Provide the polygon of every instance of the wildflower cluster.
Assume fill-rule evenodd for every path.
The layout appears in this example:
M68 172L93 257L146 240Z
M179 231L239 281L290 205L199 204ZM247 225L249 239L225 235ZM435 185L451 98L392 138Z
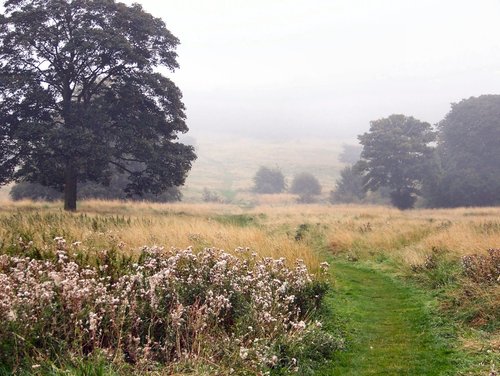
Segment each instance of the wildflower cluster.
M298 260L293 267L287 267L284 259L259 258L242 248L237 250L237 256L215 249L208 248L196 253L191 249L182 250L145 247L139 260L117 275L107 263L101 263L97 266L81 265L76 258L67 252L65 240L57 237L54 259L37 260L27 257L0 256L0 322L4 323L0 329L0 347L5 350L0 356L0 363L9 364L13 361L45 352L43 356L50 358L65 351L84 356L99 350L114 359L118 357L134 365L149 367L159 363L167 365L186 360L209 359L215 362L227 359L255 372L279 366L298 370L297 360L277 351L276 341L299 341L321 327L320 323L309 322L307 318L319 303L326 289L321 283L311 278L303 262Z

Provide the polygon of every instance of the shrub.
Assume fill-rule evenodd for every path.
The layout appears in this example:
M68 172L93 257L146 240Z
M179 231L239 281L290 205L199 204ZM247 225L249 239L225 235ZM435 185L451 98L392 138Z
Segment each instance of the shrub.
M255 254L249 255L246 249L235 250L240 256L231 255L221 250L207 248L196 254L191 249L166 251L161 248L144 248L138 263L126 263L117 268L117 253L102 251L90 267L88 257L82 265L79 255L68 254L65 239L56 238L55 256L42 260L4 255L0 256L0 283L2 290L0 297L0 363L13 370L27 359L44 354L50 361L74 355L82 357L101 352L134 365L157 364L168 366L183 360L207 359L250 370L254 374L278 364L291 363L290 359L276 350L275 341L301 341L317 328L307 320L319 306L328 284L312 279L302 261L298 260L293 268L287 267L284 259L258 258Z

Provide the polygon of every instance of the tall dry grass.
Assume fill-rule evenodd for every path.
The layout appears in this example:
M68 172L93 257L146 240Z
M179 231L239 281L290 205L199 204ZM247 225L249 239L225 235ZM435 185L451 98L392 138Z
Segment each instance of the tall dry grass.
M306 246L293 240L293 231L302 224L321 224L328 248L333 252L354 252L367 255L379 252L387 252L410 263L424 259L434 248L458 257L474 253L485 253L487 249L500 247L500 208L466 208L400 211L389 207L353 205L294 205L288 195L276 197L262 197L263 204L251 209L242 208L235 205L174 203L170 204L92 200L79 202L79 212L75 214L62 213L61 203L40 203L29 201L12 202L6 201L0 202L0 218L6 218L15 213L36 213L47 216L58 214L61 218L59 224L72 239L104 247L107 242L122 242L130 252L146 245L161 245L167 247L207 246L223 248L230 250L237 247L250 247L264 256L302 258L312 265L316 263L316 258ZM37 231L31 231L35 240L40 238L47 227L54 231L54 226L47 223L35 223L27 217L19 219L21 228L28 232L35 227ZM82 215L92 218L113 216L123 218L131 223L124 224L119 221L96 224L93 228L91 219L81 220ZM5 237L8 229L0 225L0 236Z
M317 271L319 264L319 258L306 244L298 242L286 232L276 232L273 226L268 226L266 214L245 214L242 209L235 206L211 204L184 204L126 203L118 201L107 201L91 200L80 202L78 213L66 213L62 211L60 203L39 203L28 201L14 202L5 202L0 212L0 238L5 249L7 242L14 243L22 238L24 242L33 241L32 246L42 249L57 236L62 236L70 243L81 242L80 247L86 247L89 252L98 251L102 249L117 248L130 254L138 254L143 246L161 246L168 248L173 247L183 249L191 246L196 250L211 247L225 250L229 252L239 247L248 248L260 256L277 258L285 257L290 264L301 258L312 271Z
M459 258L464 255L476 253L485 254L489 248L500 248L500 208L421 209L408 211L400 211L389 207L353 205L323 206L319 205L296 205L284 207L261 206L254 209L252 213L264 213L270 226L297 226L302 223L321 224L324 229L328 248L333 252L355 252L362 256L369 256L375 253L384 253L410 264L422 261L432 252L436 250L446 253L451 257Z
M169 204L92 200L79 202L79 213L71 214L62 212L60 203L40 203L29 201L12 202L8 201L1 202L0 219L4 219L15 213L24 213L25 217L18 217L19 232L30 233L36 244L41 244L47 236L47 232L54 231L58 225L72 241L80 241L95 247L120 244L129 252L134 252L144 245L157 245L182 248L192 246L196 248L215 247L230 250L239 247L247 247L264 256L304 259L309 267L316 267L319 259L308 246L294 239L294 232L301 224L320 225L329 250L334 253L345 252L354 252L360 256L368 256L378 253L386 253L408 264L421 263L433 251L440 250L455 258L474 253L485 253L488 248L500 248L500 208L468 208L400 211L389 207L352 205L294 205L288 195L275 198L262 197L264 204L248 210L237 206L208 203L198 204L175 203ZM4 224L0 228L0 237L5 238L10 230ZM36 222L28 213L42 215L42 221ZM43 220L52 220L58 224L44 223ZM92 222L92 218L97 218L97 223ZM115 221L105 218L116 217Z

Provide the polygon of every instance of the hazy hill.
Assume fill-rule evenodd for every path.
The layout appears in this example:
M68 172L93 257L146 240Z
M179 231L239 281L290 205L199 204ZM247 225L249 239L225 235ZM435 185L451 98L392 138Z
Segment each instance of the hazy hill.
M199 199L203 188L227 193L249 190L253 184L253 177L260 166L279 167L290 183L295 173L307 171L315 175L319 180L325 192L332 189L343 165L338 160L338 155L342 150L342 143L355 143L351 140L331 139L305 139L285 140L281 141L208 135L192 140L195 145L198 157L193 166L186 183L184 190L186 200Z

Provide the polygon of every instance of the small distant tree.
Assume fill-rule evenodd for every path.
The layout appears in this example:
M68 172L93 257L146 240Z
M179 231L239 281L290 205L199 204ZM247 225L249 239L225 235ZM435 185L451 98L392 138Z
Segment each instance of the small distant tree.
M286 188L286 183L285 178L281 170L277 168L273 169L266 167L261 166L254 177L254 192L262 194L272 194L284 192Z
M317 178L310 173L304 172L296 175L293 180L290 189L290 193L299 195L299 202L312 202L314 197L315 196L321 194L321 186Z
M414 118L401 115L392 115L386 118L370 122L370 131L358 137L363 148L360 160L355 167L364 172L364 189L375 191L382 187L388 187L390 191L391 202L400 209L408 209L413 207L420 192L424 181L429 177L429 170L434 160L434 149L431 145L436 139L436 134L429 123L422 122Z
M330 194L330 203L359 203L366 197L366 193L363 187L363 177L357 169L347 165L340 173L340 178L336 182L336 188Z

